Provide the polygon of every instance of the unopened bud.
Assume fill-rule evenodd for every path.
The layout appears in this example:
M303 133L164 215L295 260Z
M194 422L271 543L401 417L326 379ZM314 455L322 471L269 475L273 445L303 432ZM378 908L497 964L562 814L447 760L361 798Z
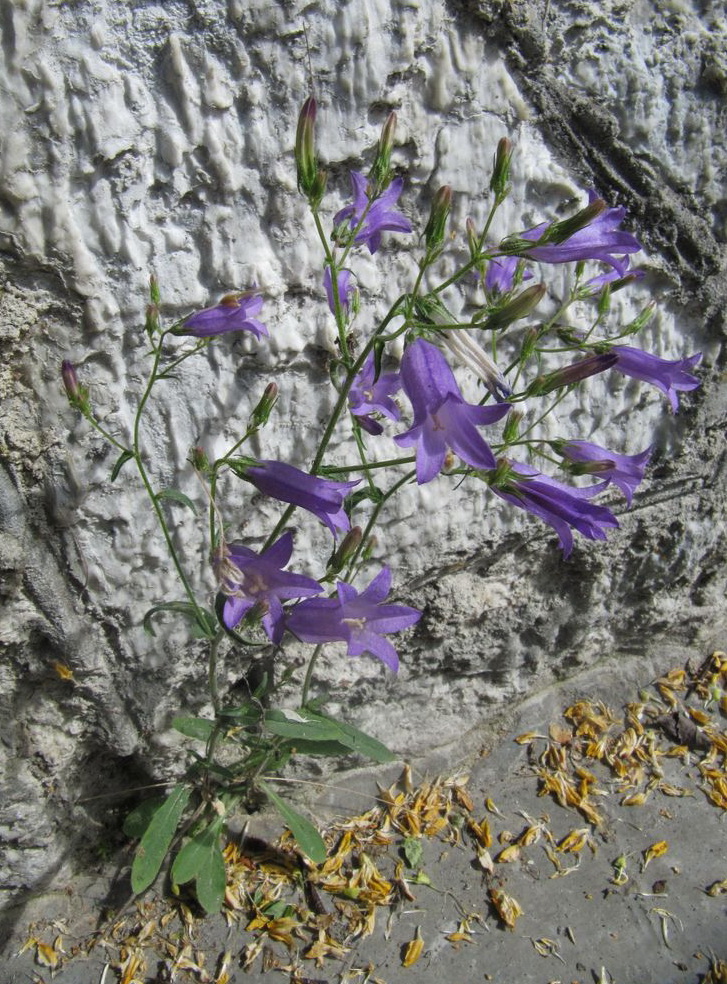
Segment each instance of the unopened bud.
M88 410L88 390L79 382L74 364L68 360L63 360L61 368L62 378L67 397L71 406L79 410L84 413Z
M145 329L150 337L159 330L159 307L154 302L146 306Z
M608 208L603 199L597 198L575 214L569 218L552 224L538 241L538 245L551 244L557 245L568 239L577 232L589 225Z
M298 188L309 198L311 194L317 177L318 170L315 151L315 136L314 132L317 107L314 97L309 97L304 103L299 116L296 135L295 152L297 171Z
M362 540L362 529L357 526L351 529L346 535L339 546L333 553L328 563L328 574L338 574L343 568L354 556L359 550Z
M644 328L651 319L656 308L656 301L652 299L630 324L625 327L624 333L630 335L635 334Z
M519 426L523 416L522 412L512 409L507 417L503 431L503 440L506 445L517 440L519 436Z
M452 188L445 185L436 192L432 204L428 221L424 231L424 236L427 249L431 252L439 248L444 240L446 223L451 208L452 198Z
M541 396L546 395L553 391L576 383L582 380L611 368L618 360L617 354L613 352L598 354L594 354L546 375L538 377L528 388L528 395L535 396Z
M502 138L499 142L495 155L493 165L493 172L490 184L490 188L498 200L502 201L507 195L509 191L509 183L510 168L513 151L512 142L507 138Z
M149 281L149 292L151 303L158 306L161 302L161 298L158 279L155 274L151 274Z
M390 180L390 163L397 120L396 113L391 112L384 123L378 143L375 158L368 176L374 198L388 187Z
M491 330L498 330L507 327L512 323L525 317L539 304L546 292L545 284L538 284L527 288L518 295L488 317L483 324L483 328Z
M267 385L259 402L252 412L251 417L251 421L256 428L263 426L267 423L271 412L277 401L279 393L278 387L276 383L272 382Z
M210 469L209 459L203 449L198 446L193 446L189 451L187 459L194 469L201 474L207 474Z

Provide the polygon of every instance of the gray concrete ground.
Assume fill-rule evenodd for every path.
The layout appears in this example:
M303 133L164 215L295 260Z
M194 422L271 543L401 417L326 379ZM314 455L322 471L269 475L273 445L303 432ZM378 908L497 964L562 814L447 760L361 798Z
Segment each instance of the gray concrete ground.
M725 737L727 659L721 677L706 663L701 690L677 674L663 675L681 665L676 653L663 653L657 661L604 662L578 678L547 689L480 734L465 736L457 757L451 749L427 763L413 763L411 793L398 780L402 767L348 773L317 793L316 817L367 817L341 826L369 838L365 852L391 890L390 904L376 907L373 934L354 940L363 892L327 893L320 882L312 894L284 884L278 908L268 913L281 921L267 928L291 945L247 930L249 911L230 923L220 917L199 920L185 929L174 913L160 931L161 916L171 909L158 897L109 921L91 952L68 960L60 954L84 947L105 908L127 898L124 863L118 881L83 874L26 904L3 951L0 984L94 984L205 981L220 984L292 982L296 984L404 984L481 984L691 984L727 981L727 886L726 808ZM439 836L420 838L421 859L403 853L403 830L424 826L434 815L446 819ZM352 868L346 861L338 875L379 898L386 892L358 857ZM252 878L263 860L248 851L253 860L236 865L232 882ZM582 757L587 744L605 737L600 746L609 750L602 762ZM110 944L111 927L125 918L126 950ZM393 802L374 815L378 784L392 788ZM247 834L267 838L273 828L265 817L253 819ZM430 786L427 804L416 794L437 772L447 780ZM392 845L375 845L371 831L386 832L388 815ZM302 930L294 927L321 902L321 913ZM580 809L558 804L557 795L570 797ZM322 955L318 966L309 949L316 941ZM579 703L573 718L563 718L562 711ZM556 795L537 795L550 782ZM33 937L48 948L31 945L17 953ZM615 713L611 724L600 701ZM282 912L286 900L299 908Z

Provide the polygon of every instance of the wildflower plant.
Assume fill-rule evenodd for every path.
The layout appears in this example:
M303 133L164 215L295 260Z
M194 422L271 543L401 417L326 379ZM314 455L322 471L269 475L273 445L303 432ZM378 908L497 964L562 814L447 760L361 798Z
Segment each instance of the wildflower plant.
M623 226L627 213L590 192L586 205L566 220L544 223L491 243L492 221L509 194L513 147L503 138L495 154L487 219L480 229L469 219L461 243L447 233L453 192L446 186L436 193L422 231L411 281L378 323L370 319L357 285L356 260L362 249L376 255L387 236L413 234L404 179L391 169L396 117L387 118L368 174L351 173L353 200L331 216L323 201L328 180L315 146L316 102L310 98L300 112L295 147L298 188L307 201L322 250L320 289L335 322L338 348L329 368L335 399L309 463L253 455L276 408L277 385L268 383L234 444L213 460L192 447L188 462L205 488L209 509L204 525L215 587L202 594L194 588L183 550L172 537L163 501L193 507L184 492L156 487L156 462L144 449L145 414L160 382L183 378L186 360L203 356L219 335L245 331L261 346L276 329L265 321L263 290L253 287L225 295L217 304L164 328L159 284L152 276L146 322L150 367L129 436L112 433L94 413L92 395L68 360L61 367L68 402L119 452L110 480L133 464L146 493L179 580L180 598L154 604L143 620L152 633L158 615L181 616L208 648L207 681L211 714L174 718L175 730L201 744L189 767L164 799L143 804L129 816L124 829L140 841L132 868L132 890L142 892L152 883L171 850L173 884L195 883L198 900L208 912L221 907L225 889L222 839L227 819L236 809L251 809L264 797L277 809L311 863L323 863L326 847L316 828L273 789L274 780L294 755L363 756L382 763L394 757L380 741L325 713L325 689L313 693L315 664L324 645L345 644L348 657L379 659L391 673L399 668L398 634L415 626L421 612L395 599L390 568L378 558L375 530L391 499L406 486L439 481L451 498L464 481L553 527L566 559L574 547L574 531L589 540L603 540L620 525L610 508L596 501L605 489L616 488L629 505L649 463L651 448L630 455L566 435L553 437L553 422L571 391L618 372L659 388L676 411L680 395L700 385L693 372L700 354L673 361L661 359L631 344L654 312L651 304L628 326L611 325L609 298L641 275L629 265L641 245ZM227 516L221 481L242 483L251 503L258 492L281 504L279 517L260 550L241 541L237 516ZM269 669L246 700L220 692L218 662L233 650ZM325 564L297 552L290 520L300 508L299 523L321 523L331 534L331 553ZM548 317L537 311L549 289L536 278L554 264L572 264L571 286ZM284 655L290 637L313 647L304 673ZM330 460L331 438L349 430L352 459L343 465ZM481 388L478 402L466 400L453 369ZM570 323L575 305L592 305L591 322L584 327ZM449 312L457 295L466 295L472 314L466 321ZM454 272L438 277L445 248L454 256ZM300 686L296 706L278 698Z

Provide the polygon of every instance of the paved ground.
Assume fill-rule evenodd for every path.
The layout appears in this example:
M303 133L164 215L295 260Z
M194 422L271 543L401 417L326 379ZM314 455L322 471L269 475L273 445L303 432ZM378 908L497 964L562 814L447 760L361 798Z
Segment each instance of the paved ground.
M318 793L316 816L340 816L326 870L304 880L296 863L248 840L230 864L230 899L241 908L224 918L187 921L157 896L110 920L88 954L88 941L109 898L124 899L124 870L113 893L110 879L81 877L29 902L5 951L0 984L100 984L179 981L342 984L430 984L572 984L691 984L727 981L727 896L726 659L719 673L719 657L703 665L699 687L671 655L653 662L607 663L533 698L512 713L505 726L468 739L456 761L451 750L403 774L401 767L351 773ZM264 818L254 819L247 834L269 838L271 827ZM249 900L254 894L258 909L257 929L247 930L254 915ZM377 783L389 791L377 797Z

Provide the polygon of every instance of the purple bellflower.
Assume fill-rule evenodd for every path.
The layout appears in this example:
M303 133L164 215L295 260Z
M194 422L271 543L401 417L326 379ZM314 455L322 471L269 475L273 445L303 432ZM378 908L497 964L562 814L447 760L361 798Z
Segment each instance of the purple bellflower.
M338 582L336 597L304 600L294 607L287 619L287 628L303 642L319 644L340 641L347 642L349 656L354 657L369 654L380 659L395 673L400 663L395 648L383 635L404 630L417 622L421 616L420 612L408 606L383 604L391 588L391 571L385 567L361 593L345 582Z
M384 192L370 203L368 195L368 182L365 176L359 172L351 172L353 192L353 203L344 207L334 217L334 225L337 226L348 220L352 231L357 227L366 213L362 224L354 239L354 243L367 245L371 254L378 250L381 244L381 232L392 231L408 233L412 231L412 226L406 217L394 207L397 202L403 187L403 179L395 178Z
M392 397L401 387L400 373L382 373L375 380L375 364L374 353L371 352L353 381L348 395L349 409L366 431L374 436L382 433L383 429L379 423L369 415L377 411L392 420L399 420L401 415L398 407Z
M505 461L498 464L498 469L487 478L493 492L504 500L537 516L553 527L558 535L564 558L568 558L572 552L573 540L571 528L575 529L587 538L595 540L606 540L606 529L620 526L615 517L607 508L589 503L587 499L604 489L606 482L587 489L579 489L567 486L552 479L523 464Z
M678 391L691 391L700 386L700 381L687 371L701 360L702 354L698 353L687 358L678 360L665 360L644 351L628 346L614 346L609 350L617 355L617 361L613 368L625 375L650 383L665 393L669 399L674 413L679 409Z
M632 234L618 229L627 213L624 207L605 209L588 223L559 244L547 244L530 248L522 254L536 261L548 263L561 263L594 260L606 263L618 271L620 277L626 273L628 265L627 254L639 252L642 246ZM519 239L540 239L551 224L544 223L519 235ZM589 205L599 200L595 191L589 191Z
M360 480L349 482L337 482L311 475L283 462L264 460L245 469L245 477L263 493L281 501L302 507L317 516L331 531L335 538L337 530L346 531L350 530L350 521L343 508L343 502L350 489L360 484Z
M516 270L521 258L517 256L503 256L492 257L488 263L485 278L485 289L488 294L501 294L506 293L513 289ZM530 270L525 270L522 277L523 281L532 279L533 274Z
M591 442L558 440L551 442L557 452L574 465L570 470L575 474L589 474L604 480L617 486L623 494L629 507L632 503L633 493L642 480L653 449L649 448L639 454L632 456L617 454Z
M350 305L351 295L355 288L351 281L351 273L347 268L339 271L337 278L338 296L341 308L347 313ZM323 284L326 291L329 307L332 313L335 315L335 302L333 292L332 278L330 266L326 266L323 278Z
M279 644L284 634L284 615L281 599L304 598L321 593L325 589L313 578L287 572L282 569L290 560L293 547L293 536L288 530L270 547L258 554L243 545L231 544L224 548L224 554L218 565L218 574L221 580L221 591L228 596L223 609L223 623L232 630L254 606L262 604L267 610L262 619L262 624L267 635L273 643Z
M470 404L464 401L451 369L437 347L420 338L406 348L402 361L401 374L404 389L414 409L413 426L406 432L393 438L402 447L416 446L416 471L418 484L429 482L441 471L448 447L473 468L488 470L494 468L496 464L493 452L475 428L497 421L507 414L511 406L505 403L489 407Z
M201 311L186 319L180 327L174 330L174 334L204 338L241 330L250 332L258 338L269 335L267 328L255 316L260 313L264 301L257 293L247 292L228 294L215 306Z

